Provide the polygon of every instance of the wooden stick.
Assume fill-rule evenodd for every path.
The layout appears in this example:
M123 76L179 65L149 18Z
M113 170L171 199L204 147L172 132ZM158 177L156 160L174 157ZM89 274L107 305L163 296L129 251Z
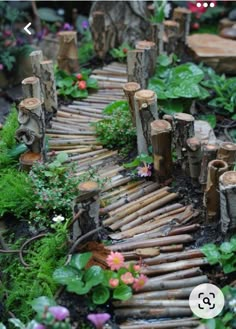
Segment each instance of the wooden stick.
M144 50L145 54L146 65L146 69L148 72L148 76L150 77L154 75L156 66L157 50L156 43L154 42L143 40L145 41L138 41L136 44L136 49L140 50Z
M186 143L187 139L194 136L194 118L192 115L184 113L176 113L173 118L174 118L175 136L175 140L176 148L177 158L182 160L185 158L186 148Z
M221 229L224 234L230 231L230 232L234 230L236 226L236 171L229 171L221 175L219 180L220 184L219 183L220 191L220 199L221 219Z
M165 308L161 308L153 309L142 307L137 308L133 309L121 309L115 310L115 316L118 318L130 318L128 317L135 318L140 318L145 319L154 318L173 317L188 316L192 315L190 308L186 308L182 307L178 308L177 307Z
M142 306L144 305L151 308L158 307L187 307L190 305L189 304L188 300L158 300L140 299L132 299L132 298L127 301L117 302L113 302L113 304L116 308L120 308L125 307L130 308Z
M228 166L226 162L221 160L214 160L208 163L208 172L206 189L204 195L204 204L207 210L207 219L210 221L215 219L219 213L220 209L220 205L219 184L219 178L222 174L228 170Z
M102 194L102 198L105 199L110 198L114 197L113 198L117 196L118 199L117 193L119 195L121 194L123 196L122 192L127 193L127 191L138 188L139 190L139 185L143 184L145 182L143 181L134 181L136 182L132 182L124 186L120 187L113 191L105 193ZM135 191L136 193L136 190Z
M123 85L123 90L128 102L131 115L132 119L133 126L136 127L136 120L135 111L134 98L134 94L141 89L140 84L139 84L135 82L129 82Z
M151 122L158 119L157 104L157 99L156 95L153 91L149 90L141 90L136 92L134 96L136 121L137 135L138 154L144 153L148 153L148 148L151 144Z
M204 191L207 182L208 164L208 163L216 158L217 151L218 149L218 145L214 144L206 144L208 145L203 145L202 154L201 170L200 172L199 181L203 188Z
M37 50L30 53L31 64L33 72L33 73L37 78L41 79L41 73L40 64L43 60L43 54L41 50Z
M195 137L193 137L188 139L187 139L186 143L187 149L188 158L190 174L190 177L195 180L199 178L200 173L201 169L201 164L202 156L201 147L201 143L199 139Z
M121 251L132 250L133 248L138 249L136 248L141 248L161 246L166 246L171 244L186 243L193 241L193 240L192 236L186 234L184 235L180 235L176 236L153 239L142 241L137 241L130 243L129 242L121 243L106 247L110 250L119 250Z
M99 58L103 59L105 56L108 50L107 45L106 31L105 20L105 13L101 11L94 11L92 15L92 19L91 30L95 52Z
M79 68L78 58L77 45L77 32L75 31L62 31L58 33L59 41L59 50L57 58L58 64L59 69L66 71L69 74L73 73L78 72Z
M229 170L234 170L234 167L236 163L236 145L235 143L225 142L221 144L217 154L217 159L223 160L224 161L228 164Z
M164 23L164 28L165 34L167 38L166 50L167 54L175 53L177 45L179 34L179 23L171 20L165 20Z
M155 322L151 322L145 323L144 323L143 319L141 322L135 321L127 321L127 323L123 323L119 326L120 328L121 329L168 329L172 328L176 329L177 327L180 328L194 328L198 326L199 325L199 321L195 318L185 318L183 319L167 320Z
M118 181L107 184L103 187L103 192L110 190L116 187L120 186L129 182L132 180L131 177L125 177L123 178Z
M171 177L172 173L172 164L171 141L171 133L172 129L170 123L164 120L156 120L151 123L151 133L152 149L154 161L154 173L156 180L160 181L164 181Z
M148 82L148 72L146 71L145 60L145 52L142 50L129 50L127 54L127 66L128 78L128 82L136 82L140 85L142 89L146 89Z
M41 93L40 84L39 78L38 78L34 76L33 77L29 77L23 80L22 81L22 86L23 98L37 98L41 100L42 101L41 97Z
M167 290L148 292L143 292L136 294L132 296L132 300L149 299L161 300L162 299L170 299L183 298L187 297L188 298L191 292L194 287L186 287L174 290Z

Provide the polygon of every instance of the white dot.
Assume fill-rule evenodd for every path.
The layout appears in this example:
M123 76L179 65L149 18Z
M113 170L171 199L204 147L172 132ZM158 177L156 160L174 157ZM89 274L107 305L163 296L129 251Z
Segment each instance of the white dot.
M208 7L208 3L206 2L204 2L203 5L203 7L207 8Z
M199 8L201 7L201 3L199 2L195 5Z
M211 9L212 8L216 6L215 5L212 1L210 4Z

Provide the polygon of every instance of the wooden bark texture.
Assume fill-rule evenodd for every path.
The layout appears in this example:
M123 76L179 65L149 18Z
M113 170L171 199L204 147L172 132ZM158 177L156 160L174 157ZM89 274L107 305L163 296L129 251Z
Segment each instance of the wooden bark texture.
M202 153L201 148L201 144L200 140L195 137L194 137L187 139L186 143L187 147L187 151L189 164L190 176L193 179L198 179L200 174L201 168Z
M157 53L156 44L153 42L143 40L145 41L138 41L136 44L136 49L143 50L144 50L145 54L145 58L146 62L145 65L148 72L148 76L150 77L154 75L156 66Z
M148 154L148 148L151 144L151 122L158 119L157 104L157 99L156 95L153 91L149 90L141 90L136 92L134 97L135 101L136 126L137 130L137 136L138 154L144 153Z
M236 171L228 171L223 174L219 179L220 183L219 182L220 190L220 200L221 220L221 227L222 233L227 234L225 233L230 232L236 228Z
M34 76L33 77L29 77L23 80L22 82L22 86L23 98L37 98L41 100L42 102L41 96L41 92L40 81L38 77Z
M78 72L79 68L78 56L77 41L77 33L74 31L63 31L58 33L59 39L59 50L57 58L58 62L58 65L59 69L63 70L70 74Z
M127 54L127 65L128 81L131 82L136 82L140 85L142 89L146 89L148 82L148 72L146 66L147 62L146 64L145 54L144 50L129 50Z
M151 123L151 131L152 149L154 161L154 173L156 180L164 181L172 176L172 152L171 148L172 140L172 130L171 126L169 122L165 120L156 120Z
M200 174L199 179L200 184L203 184L203 190L207 182L208 164L208 163L216 158L218 147L218 145L214 144L206 144L208 145L203 145L202 150L202 158Z
M110 32L106 30L105 21L105 13L100 11L94 11L92 15L92 23L91 28L92 36L94 43L94 48L95 52L99 58L104 59L105 56L109 50L110 49L115 46L115 38L114 40L115 35L115 31L113 28ZM109 33L113 34L113 39L112 44L109 44L108 35Z
M41 78L41 74L40 65L41 61L43 61L43 54L41 50L38 50L31 52L30 56L32 69L33 70L33 74L40 79Z
M165 49L167 53L168 54L175 53L178 41L179 31L179 23L171 20L168 20L164 21L164 28L165 34L167 38L166 48Z
M187 139L193 137L194 135L194 118L192 115L184 113L176 113L173 118L174 120L175 139L175 143L177 156L178 159L184 159L186 154L186 143Z
M134 98L134 94L141 89L141 86L136 82L128 82L123 86L123 90L128 102L129 106L129 108L131 115L133 126L136 127L136 120L135 111Z
M177 7L179 8L175 8L173 14L173 20L177 22L179 25L179 37L181 42L183 42L183 44L186 44L188 35L189 35L191 18L191 11L185 8Z
M210 162L209 161L208 168L207 183L206 188L204 195L204 204L206 208L207 214L207 220L210 221L215 220L219 214L220 208L220 204L219 183L219 179L222 174L228 170L228 166L227 163L222 160L214 160Z
M236 144L234 143L229 142L225 142L221 144L218 150L217 157L217 159L223 160L223 161L227 162L229 169L229 170L233 170L234 167L236 163Z
M164 50L164 40L163 42L164 34L164 27L163 23L152 23L151 28L152 33L151 40L156 44L157 52L158 57L159 55L163 54Z

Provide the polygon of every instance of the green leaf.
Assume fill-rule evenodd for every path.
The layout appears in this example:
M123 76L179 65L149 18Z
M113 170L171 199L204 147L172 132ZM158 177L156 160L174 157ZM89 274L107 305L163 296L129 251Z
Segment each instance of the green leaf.
M234 314L230 312L227 312L224 316L222 320L224 324L226 324L234 318Z
M112 278L118 278L118 274L116 272L109 270L105 270L104 273L104 277L102 283L104 285L108 287L110 287L109 280Z
M91 259L92 255L92 253L91 252L87 252L85 253L73 255L69 265L79 270L83 269L87 264L90 259Z
M0 323L0 329L7 329L5 325L2 323Z
M69 292L73 292L79 295L83 295L88 293L91 289L91 285L83 282L79 277L76 277L69 280L67 285L67 289Z
M131 168L132 168L136 167L140 165L140 160L137 158L131 162L124 164L123 163L124 168L128 168L126 169Z
M41 297L34 299L31 303L31 305L34 311L38 313L43 313L45 309L45 307L50 306L55 306L56 304L54 300L45 296L41 296Z
M201 120L207 121L211 126L214 129L216 126L216 118L215 114L207 114L203 115L200 115L199 118Z
M113 102L106 106L104 110L103 109L103 113L109 115L113 114L113 112L120 110L129 111L129 109L128 102L126 101L117 101Z
M126 285L122 285L118 286L118 287L114 289L113 293L113 297L114 299L123 300L127 300L131 298L132 296L132 291L131 287L130 287Z
M86 83L87 83L87 88L98 89L98 83L96 79L95 78L91 78L89 77Z
M62 163L68 160L69 157L67 153L65 152L61 152L56 156L56 160L60 162L61 163Z
M233 264L229 262L227 263L223 266L224 273L226 274L236 271L236 267L235 264Z
M180 113L184 112L185 108L184 107L184 101L181 99L178 99L174 100L163 100L159 102L159 105L162 111L167 114L171 115L175 113Z
M220 247L220 251L224 253L232 253L233 249L233 245L229 242L225 242L221 244Z
M232 250L235 251L236 251L236 237L235 236L230 239L230 243L232 247Z
M70 280L74 278L79 274L77 270L72 267L68 266L64 266L55 270L53 274L53 278L55 282L64 285L66 285L69 281Z
M163 55L159 55L157 58L157 61L159 65L166 67L170 65L172 62L172 58L170 56L162 54Z
M207 258L207 259L211 265L217 264L219 262L221 255L218 250L216 245L211 243L209 244L207 244L202 247L201 250Z
M100 285L100 286L95 287L92 294L92 300L94 304L100 305L105 304L108 300L110 296L110 292L108 288Z
M21 329L25 329L25 327L26 327L24 323L22 323L19 319L15 318L10 318L9 321L11 323L16 327Z
M86 270L83 279L86 283L87 284L91 286L95 286L99 284L103 281L104 277L104 273L103 269L99 266L93 266Z
M86 90L81 90L76 87L70 94L73 98L86 98L88 95L88 91Z

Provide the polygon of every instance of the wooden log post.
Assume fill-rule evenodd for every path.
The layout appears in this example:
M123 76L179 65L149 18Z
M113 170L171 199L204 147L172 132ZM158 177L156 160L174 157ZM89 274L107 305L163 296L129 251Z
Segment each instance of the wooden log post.
M41 73L40 64L43 60L43 54L41 50L37 50L32 52L31 51L30 56L32 69L34 76L38 77L40 80L41 76Z
M59 39L59 50L57 58L58 62L58 65L59 69L63 70L70 74L78 72L79 68L78 56L77 41L77 32L75 31L63 31L58 33Z
M171 137L172 130L171 126L169 122L164 120L156 120L151 123L151 131L152 149L154 161L154 173L156 180L164 181L171 177L172 173L172 160L171 145L171 141L172 135Z
M187 38L189 34L190 29L191 15L191 11L186 8L179 7L174 9L173 15L172 19L178 23L179 23L179 28L178 45L177 45L175 53L176 53L180 56L182 56L184 52L185 47L187 43Z
M151 122L158 119L157 104L157 98L155 92L148 90L141 90L136 92L134 96L135 107L136 121L137 136L138 154L144 153L148 154L148 148L151 144Z
M77 221L74 222L73 227L73 240L77 240L78 236L83 235L99 227L100 225L99 220L100 192L99 186L96 182L88 181L83 183L79 184L77 189L79 194L76 198L73 203L73 211L75 215L80 211L82 211ZM98 236L96 232L92 237L90 235L89 240L96 240Z
M236 171L229 171L221 175L219 180L220 194L220 200L221 222L221 229L224 234L228 232L232 232L232 230L235 230L236 226Z
M200 174L199 178L199 182L202 186L203 191L204 190L206 186L207 180L208 167L208 163L216 158L218 147L218 145L214 144L206 144L208 145L203 145L202 150L202 157Z
M57 112L58 105L56 88L56 84L53 67L53 62L50 60L46 61L42 61L40 64L41 74L41 84L43 92L44 98L45 120L47 125L52 118Z
M202 156L201 147L201 143L199 139L195 137L193 137L188 139L187 139L186 143L187 147L187 152L189 165L190 177L195 180L199 178L200 173L201 169L201 164Z
M128 81L131 82L136 82L140 85L142 89L146 89L148 82L148 72L146 68L146 65L145 54L144 50L129 50L127 54L127 63Z
M40 81L38 77L34 76L33 77L29 77L23 80L22 81L22 85L23 99L28 98L36 98L41 100L41 92Z
M104 59L105 56L108 50L106 46L107 43L105 29L105 13L101 11L94 11L92 15L92 19L91 30L94 46L95 53L96 53L99 58Z
M228 170L228 166L226 162L222 160L214 160L209 162L208 167L207 183L206 188L204 195L204 204L206 208L207 214L207 219L208 221L212 221L216 219L219 214L220 208L220 204L219 183L219 177Z
M129 105L129 109L131 114L133 126L136 127L135 107L134 104L134 94L141 89L140 85L138 83L134 82L128 82L123 86L123 90L126 97Z
M183 160L186 156L186 143L187 139L193 137L194 135L194 118L192 115L184 113L176 113L173 118L174 119L173 124L174 122L175 132L175 142L177 157L179 160Z
M154 75L156 66L157 52L156 44L153 42L143 40L145 41L138 41L136 44L136 49L140 50L144 50L145 54L146 65L145 65L148 71L148 76L150 77Z
M36 98L27 98L22 101L19 105L18 121L20 125L19 129L16 132L16 139L21 142L25 143L29 150L34 153L38 153L42 154L45 160L45 130L44 113L41 106L41 101Z
M164 44L163 40L164 32L164 27L163 23L152 23L151 27L152 37L151 37L153 42L156 44L157 50L157 55L159 55L163 54L164 50Z
M217 159L223 160L223 161L227 162L228 166L229 166L229 170L233 170L234 167L236 163L236 144L234 143L229 142L225 142L220 145L217 155Z
M177 47L179 31L179 23L175 21L170 20L166 20L165 22L164 20L164 29L167 39L166 50L167 54L175 53L176 47Z

